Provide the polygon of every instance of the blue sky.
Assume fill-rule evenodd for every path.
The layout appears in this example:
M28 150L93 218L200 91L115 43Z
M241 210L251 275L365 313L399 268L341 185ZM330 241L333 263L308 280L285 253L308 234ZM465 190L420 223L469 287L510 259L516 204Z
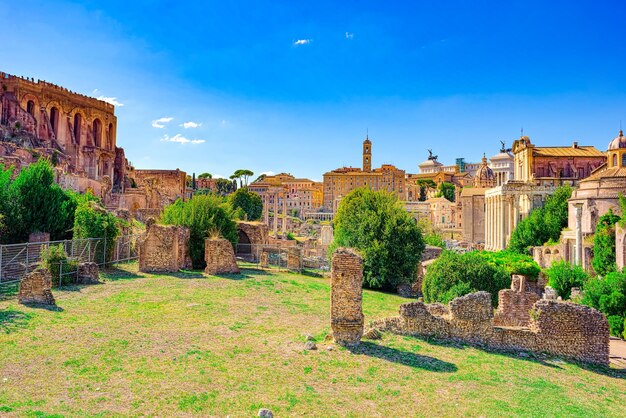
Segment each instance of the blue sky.
M113 98L118 102L118 145L125 148L127 157L137 168L167 168L226 176L241 167L258 172L290 172L297 176L321 179L324 172L345 165L361 165L361 143L368 128L373 144L373 164L391 163L414 173L431 147L443 163L453 163L457 156L473 162L498 152L500 139L510 143L519 136L521 126L537 145L564 145L575 141L604 150L626 118L626 4L621 1L268 1L38 1L0 0L0 71L48 80L85 94ZM193 121L198 127L180 126Z

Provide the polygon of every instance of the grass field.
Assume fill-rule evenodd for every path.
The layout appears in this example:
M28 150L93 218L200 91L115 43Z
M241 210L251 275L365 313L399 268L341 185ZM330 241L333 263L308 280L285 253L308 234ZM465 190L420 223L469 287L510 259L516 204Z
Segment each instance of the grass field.
M54 291L59 309L49 310L18 305L14 299L0 301L0 416L214 416L253 417L261 407L271 408L275 416L494 416L624 416L626 409L626 377L611 370L590 369L558 360L542 360L485 352L472 347L447 345L413 338L385 335L381 341L366 341L354 352L337 347L330 352L325 337L329 330L329 280L286 273L270 273L248 270L234 277L205 277L199 273L154 276L136 273L132 264L128 270L107 274L103 285ZM363 300L366 320L397 314L402 297L365 290ZM304 351L305 333L316 336L319 350Z

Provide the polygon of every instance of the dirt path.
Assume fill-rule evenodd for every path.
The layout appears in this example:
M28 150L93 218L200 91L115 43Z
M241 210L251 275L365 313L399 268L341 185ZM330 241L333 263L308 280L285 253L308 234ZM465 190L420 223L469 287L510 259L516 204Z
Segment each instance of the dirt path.
M619 339L615 337L610 337L610 361L613 366L617 368L626 369L626 341Z

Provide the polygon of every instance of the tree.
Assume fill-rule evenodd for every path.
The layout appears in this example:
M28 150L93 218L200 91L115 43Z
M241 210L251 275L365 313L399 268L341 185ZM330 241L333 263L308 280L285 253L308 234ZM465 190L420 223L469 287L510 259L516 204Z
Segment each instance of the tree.
M545 274L548 279L548 285L554 289L563 299L569 299L572 287L581 287L589 277L589 276L580 265L573 265L566 261L563 260L552 263L551 267L545 270Z
M0 175L0 181L3 191L1 209L5 217L6 233L2 239L8 242L21 242L27 240L29 234L33 232L49 232L52 239L62 239L70 237L77 202L54 182L54 173L50 162L45 159L41 159L20 172L18 176L12 182L4 169Z
M510 276L504 268L490 262L478 252L472 252L461 254L451 251L444 251L440 257L430 265L423 280L422 289L425 301L430 303L434 302L447 303L459 296L479 291L488 291L492 296L492 304L497 307L497 298L499 290L510 287L511 282Z
M74 220L74 238L95 238L103 240L97 245L95 259L98 263L102 262L105 263L112 259L115 240L120 234L120 226L122 221L106 210L100 201L88 193L80 197Z
M261 219L263 208L263 203L261 198L258 194L251 192L246 188L241 188L236 191L227 198L232 207L235 211L239 209L244 213L245 219L253 221Z
M592 266L596 273L603 276L612 271L616 271L615 240L615 225L621 218L613 213L611 208L605 215L601 216L597 224L594 239Z
M161 219L164 224L178 225L188 227L190 231L189 249L194 268L205 268L205 239L211 234L216 233L229 240L233 245L237 245L238 235L232 207L223 201L221 197L210 194L208 195L194 195L192 199L184 202L180 199L165 208Z
M421 201L426 201L428 197L428 191L432 189L436 189L437 187L436 183L431 179L427 179L425 180L418 180L417 179L416 184L420 186L420 194L418 200Z
M205 173L202 173L197 177L201 179L206 178L212 179L213 175L207 172L203 172Z
M358 188L349 193L341 202L334 220L334 240L329 249L329 256L337 247L353 247L361 252L364 262L364 286L375 288L396 289L398 285L411 283L414 281L418 263L425 245L420 231L415 221L404 209L394 194L384 191L373 191L368 188Z
M236 186L230 181L228 179L218 178L215 182L216 189L216 193L222 196L225 196L235 191L236 190Z
M542 245L549 241L558 241L563 228L567 226L568 216L567 200L571 197L572 189L568 186L561 186L556 189L552 195L547 198L544 207L532 210L528 217L519 222L517 226L512 232L509 247L510 250L522 254L528 254L530 247Z
M438 188L439 192L437 193L437 197L443 197L447 199L448 201L453 202L455 201L455 188L454 184L446 182L442 182L439 186Z
M428 218L423 218L418 221L418 225L421 231L425 244L438 247L444 249L446 248L446 244L442 236L440 231L434 227Z
M240 184L240 187L244 187L244 183L247 188L249 176L250 177L254 175L255 174L251 171L246 169L238 169L230 177L231 180L239 180Z
M604 278L591 278L586 281L583 286L583 294L582 303L597 309L606 315L608 320L611 334L618 337L626 337L624 329L624 325L626 317L626 273L609 272Z

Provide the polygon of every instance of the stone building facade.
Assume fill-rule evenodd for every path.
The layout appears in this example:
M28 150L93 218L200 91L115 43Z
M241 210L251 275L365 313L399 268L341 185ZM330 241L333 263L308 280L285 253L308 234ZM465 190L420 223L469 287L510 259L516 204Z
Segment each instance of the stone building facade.
M390 164L383 164L380 168L372 169L372 143L367 137L363 143L362 155L363 163L362 168L348 167L339 168L328 172L324 174L323 187L323 208L328 211L336 212L340 202L346 195L356 188L367 187L375 191L384 190L391 192L396 193L401 200L405 200L405 171L401 170Z
M282 209L283 203L283 198L288 213L302 217L305 213L318 211L323 205L323 184L306 178L297 178L290 174L286 173L282 173L272 176L266 176L255 181L248 186L249 190L258 194L266 204L271 208L274 204L274 200L277 199L276 205Z
M488 189L495 186L498 178L502 179L503 176L497 177L495 173L488 163L486 157L482 158L481 166L477 169L472 186L463 188L460 197L460 203L462 214L461 223L463 239L468 242L477 245L484 245L485 241L485 194Z

